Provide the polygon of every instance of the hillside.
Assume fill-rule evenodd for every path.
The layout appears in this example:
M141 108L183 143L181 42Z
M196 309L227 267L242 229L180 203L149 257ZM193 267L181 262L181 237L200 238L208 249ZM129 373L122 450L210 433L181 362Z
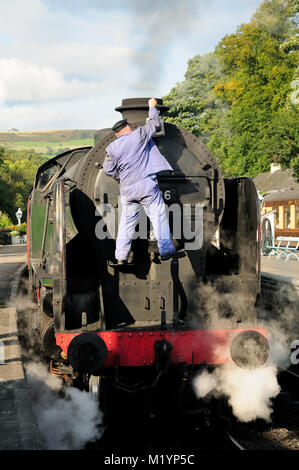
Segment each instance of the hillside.
M25 132L21 131L0 131L0 146L16 150L32 150L43 155L54 155L73 148L87 146L93 146L95 130L83 129L85 130L60 130L38 131L29 131Z

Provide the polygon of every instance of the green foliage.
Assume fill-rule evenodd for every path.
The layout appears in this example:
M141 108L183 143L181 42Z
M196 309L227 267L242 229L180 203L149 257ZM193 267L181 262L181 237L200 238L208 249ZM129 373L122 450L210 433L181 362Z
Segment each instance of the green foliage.
M57 155L59 155L70 150L71 149L67 147L65 148L60 149L57 153Z
M5 211L10 219L5 226L10 225L17 220L15 213L19 207L23 211L22 220L26 220L28 195L33 185L35 174L39 166L40 166L50 158L50 155L58 155L72 148L93 145L94 130L66 130L64 131L25 132L0 132L0 211ZM22 224L20 229L17 225L15 230L22 232ZM12 148L15 144L20 149ZM34 150L38 148L38 152Z
M198 136L204 136L205 139L214 128L214 121L215 113L221 115L226 109L225 105L218 98L214 91L214 87L223 76L222 67L218 59L214 54L210 53L203 56L196 56L188 62L188 68L185 75L186 80L172 89L168 96L164 97L164 103L171 108L167 114L166 121L185 128L189 130Z
M49 159L51 155L58 155L72 148L93 145L93 139L94 131L86 130L83 132L79 130L72 131L52 131L24 133L22 132L0 132L0 143L8 141L10 145L19 145L25 147L18 150L17 149L0 145L0 210L5 211L11 220L8 225L17 220L15 213L19 207L23 213L22 220L26 220L28 195L33 185L35 174L38 168ZM31 148L38 148L43 153L41 154ZM71 146L66 148L66 144ZM84 134L84 140L81 138Z
M25 223L23 223L19 225L13 225L11 224L7 226L12 232L17 232L17 235L21 235L22 236L26 234L27 232L27 224Z
M20 235L25 235L27 232L27 224L25 223L21 224L20 223L19 230Z
M37 169L48 158L41 158L39 154L31 151L18 151L1 147L0 148L0 210L5 211L9 216L12 221L16 221L16 212L19 206L23 213L22 219L26 219L27 209L27 202L29 193L33 184L35 174Z
M0 212L0 229L7 228L11 225L11 221L8 215L4 212Z
M274 158L285 167L290 167L299 172L298 141L298 105L293 97L298 78L298 51L296 34L298 30L295 18L297 3L290 0L264 0L248 24L241 25L234 34L225 36L219 43L213 53L195 57L189 60L184 82L178 84L163 100L170 107L165 120L189 130L202 138L218 160L225 175L246 175L254 177L258 173L269 170L270 164Z

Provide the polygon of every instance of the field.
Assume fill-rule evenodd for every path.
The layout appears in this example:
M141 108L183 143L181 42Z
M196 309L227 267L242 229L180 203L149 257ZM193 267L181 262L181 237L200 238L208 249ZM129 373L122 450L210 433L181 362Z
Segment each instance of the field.
M57 131L38 131L24 132L16 131L0 132L0 146L3 146L7 148L18 150L33 150L42 155L55 155L74 148L88 146L93 146L94 142L94 135L97 130L61 130Z

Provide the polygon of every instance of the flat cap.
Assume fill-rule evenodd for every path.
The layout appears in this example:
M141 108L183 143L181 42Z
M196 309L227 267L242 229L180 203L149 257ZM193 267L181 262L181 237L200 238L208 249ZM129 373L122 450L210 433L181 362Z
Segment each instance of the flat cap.
M115 123L113 127L112 126L112 130L115 132L119 132L122 129L128 124L127 119L122 119L124 120L121 120Z

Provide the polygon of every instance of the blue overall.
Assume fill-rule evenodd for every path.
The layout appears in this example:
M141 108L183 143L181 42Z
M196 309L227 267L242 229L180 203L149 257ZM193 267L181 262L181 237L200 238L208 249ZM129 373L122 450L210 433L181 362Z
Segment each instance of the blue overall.
M164 203L156 178L156 172L168 170L173 171L173 169L162 155L151 137L160 126L158 115L156 108L149 108L149 120L145 126L141 126L129 134L122 134L106 148L107 155L103 167L104 172L115 179L120 183L120 190L122 209L116 244L115 258L119 260L127 260L139 215L140 205L142 205L153 226L154 233L157 240L159 251L161 255L171 252L175 250L170 237L170 231Z

